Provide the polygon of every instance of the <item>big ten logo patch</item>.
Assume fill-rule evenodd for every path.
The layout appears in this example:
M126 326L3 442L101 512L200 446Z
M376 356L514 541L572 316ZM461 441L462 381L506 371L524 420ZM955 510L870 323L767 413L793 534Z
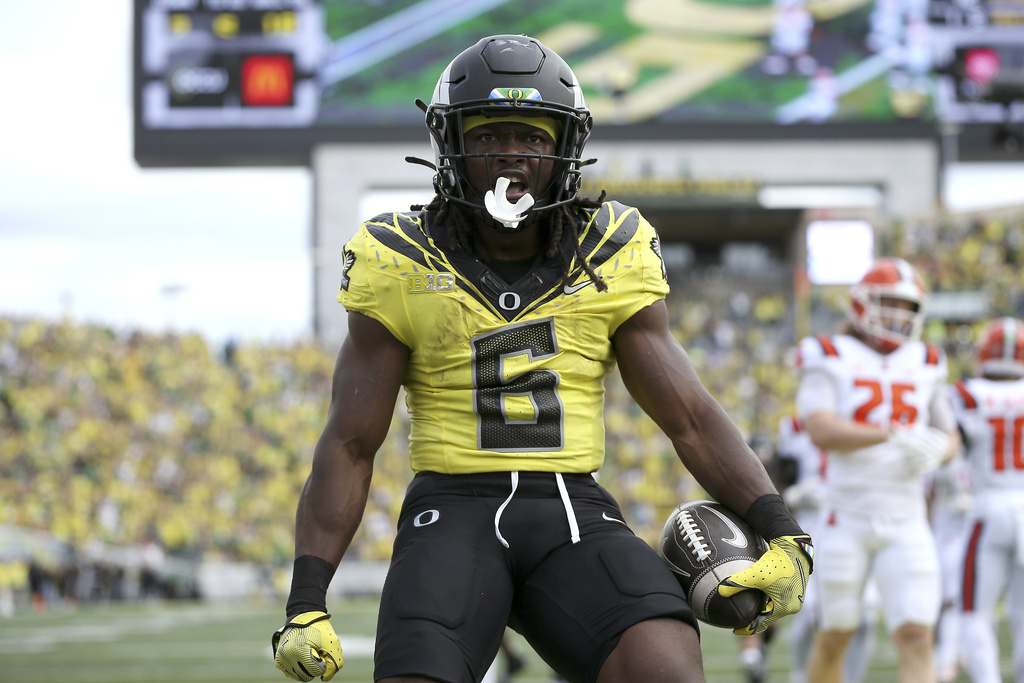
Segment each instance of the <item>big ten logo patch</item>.
M443 292L455 290L455 280L454 275L447 273L411 273L407 275L408 293Z

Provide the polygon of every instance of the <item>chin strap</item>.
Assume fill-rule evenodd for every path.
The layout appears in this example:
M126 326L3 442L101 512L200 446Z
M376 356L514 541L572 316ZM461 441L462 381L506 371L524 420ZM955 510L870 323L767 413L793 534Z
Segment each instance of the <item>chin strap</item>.
M506 195L507 189L511 182L508 177L498 177L493 191L489 190L484 197L484 204L487 211L494 219L508 228L516 228L525 217L525 213L533 206L535 199L528 193L523 195L514 205L509 202Z

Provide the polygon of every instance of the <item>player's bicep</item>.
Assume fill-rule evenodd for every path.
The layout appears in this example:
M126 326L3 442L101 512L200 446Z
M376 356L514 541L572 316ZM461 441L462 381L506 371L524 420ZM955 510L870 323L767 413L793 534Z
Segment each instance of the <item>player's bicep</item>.
M809 369L802 374L795 401L798 418L805 422L809 416L823 412L836 413L838 409L839 398L837 388L834 380L826 371L815 369Z
M663 429L669 430L670 425L685 418L686 411L679 409L710 398L700 380L688 356L669 331L667 309L664 302L660 300L636 313L620 326L612 339L621 376L626 387L637 402Z
M348 333L339 353L334 373L330 408L323 438L332 439L352 449L354 455L372 456L383 441L389 430L410 350L395 338L382 323L360 313L348 313Z
M929 407L929 425L949 433L958 432L958 426L950 395L947 391L938 390L934 392Z
M703 385L689 357L669 330L667 309L663 301L659 301L635 314L620 327L613 339L623 381L635 400L669 437L680 459L710 496L734 510L747 510L751 503L765 493L775 493L766 471L725 411Z
M808 369L803 372L795 400L798 417L804 424L813 443L819 447L827 447L835 445L836 440L840 439L846 427L846 421L837 414L839 398L834 379L825 371L818 369Z

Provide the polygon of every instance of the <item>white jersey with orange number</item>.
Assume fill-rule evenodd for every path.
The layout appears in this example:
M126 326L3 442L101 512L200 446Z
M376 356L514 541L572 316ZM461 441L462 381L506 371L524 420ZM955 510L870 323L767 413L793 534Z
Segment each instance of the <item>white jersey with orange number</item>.
M970 468L974 495L967 541L964 547L960 587L960 602L967 667L973 681L1003 681L995 626L999 602L1005 600L1004 610L1012 622L1013 680L1024 681L1024 621L1024 538L1024 380L995 381L982 378L972 378L955 384L952 390L954 410L964 436L965 452Z
M815 413L830 412L841 418L877 426L927 424L952 433L956 427L946 388L948 372L946 356L938 346L917 341L907 342L889 354L881 354L851 335L820 336L804 338L799 345L798 366L802 374L796 401L798 416L803 421ZM899 518L926 516L923 476L912 472L906 465L904 453L890 440L870 447L848 451L830 450L828 457L829 466L826 499L829 509Z
M964 435L966 457L970 465L971 483L976 494L988 491L1018 491L1024 493L1024 379L1009 381L995 381L983 378L971 378L956 383L951 390L954 413Z

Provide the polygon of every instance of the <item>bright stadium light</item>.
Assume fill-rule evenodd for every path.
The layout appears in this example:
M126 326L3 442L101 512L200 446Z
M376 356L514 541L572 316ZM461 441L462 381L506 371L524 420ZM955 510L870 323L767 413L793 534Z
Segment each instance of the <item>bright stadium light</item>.
M860 220L819 220L808 223L806 240L807 250L807 270L810 283L820 285L833 285L852 284L858 282L874 261L874 233L872 227L868 222Z

